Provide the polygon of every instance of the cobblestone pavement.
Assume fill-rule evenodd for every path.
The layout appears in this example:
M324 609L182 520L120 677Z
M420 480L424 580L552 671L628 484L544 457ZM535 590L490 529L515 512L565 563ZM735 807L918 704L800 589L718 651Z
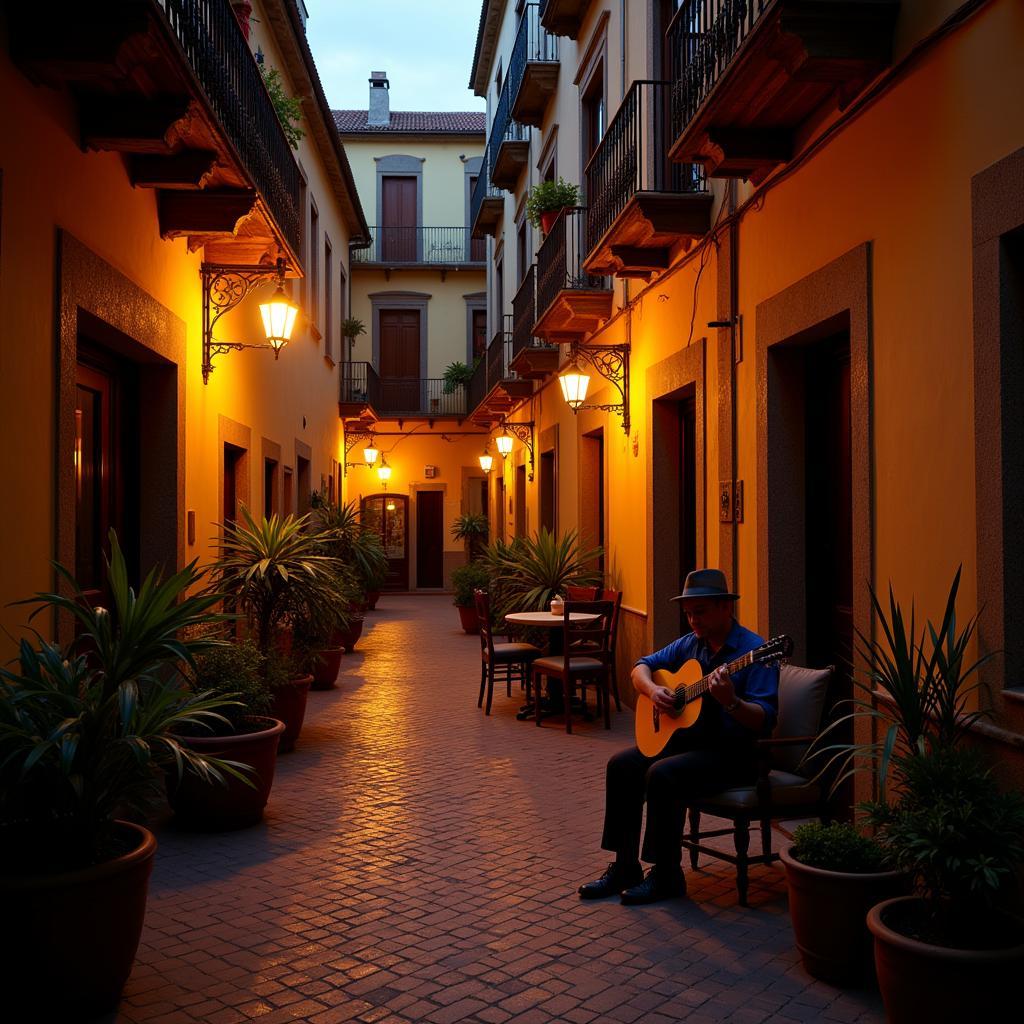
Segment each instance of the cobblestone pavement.
M838 990L812 980L801 969L792 939L780 869L752 868L751 908L738 908L729 866L711 862L689 877L690 899L646 908L578 901L575 885L601 871L608 857L598 849L604 763L611 753L630 742L631 714L615 715L611 733L592 722L567 737L558 718L538 728L513 717L520 698L497 693L491 718L476 708L479 641L460 632L450 597L386 595L369 617L359 651L346 657L337 690L313 694L297 751L281 758L265 821L260 827L221 835L188 835L162 829L141 948L119 1012L109 1022L232 1024L236 1022L457 1022L690 1022L881 1021L877 995Z

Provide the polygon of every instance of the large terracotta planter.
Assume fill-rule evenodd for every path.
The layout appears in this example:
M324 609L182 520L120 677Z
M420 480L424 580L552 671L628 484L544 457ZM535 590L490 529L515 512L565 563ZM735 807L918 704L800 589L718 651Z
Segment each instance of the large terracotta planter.
M291 680L286 684L275 689L271 715L284 724L284 731L281 736L278 753L287 753L293 750L301 731L306 710L308 694L313 679L313 675L305 675Z
M344 630L339 631L338 635L340 643L346 653L351 653L362 634L364 620L361 614L351 619L349 627Z
M333 646L316 651L316 660L312 677L312 689L320 691L331 689L335 687L341 664L344 649L339 643L338 646Z
M186 827L208 830L230 830L254 825L260 821L271 790L276 764L279 740L285 729L284 723L272 718L252 718L253 732L226 736L178 737L180 742L201 753L246 765L253 769L248 776L251 785L229 776L225 784L205 781L193 772L186 772L180 781L168 779L168 799L176 814L176 821Z
M480 622L475 607L471 606L456 606L459 613L461 625L465 633L470 634L478 634L480 630Z
M788 887L790 915L796 943L806 970L815 977L837 985L853 985L870 978L872 971L872 939L865 922L866 914L876 903L909 892L909 880L903 872L853 873L839 872L809 866L794 858L791 845L780 850Z
M874 938L874 954L877 976L889 1024L961 1024L968 1021L1000 1021L1012 1019L1013 1013L1008 1008L1019 1003L1019 972L1024 966L1024 942L1007 948L983 951L955 949L933 945L910 938L891 928L886 922L887 915L918 898L908 896L885 901L872 908L867 917L867 925Z
M0 894L6 923L0 931L0 973L5 1011L15 1013L7 1020L78 1020L115 1008L132 969L144 921L148 885L157 844L152 832L136 824L119 821L118 826L136 844L128 853L101 864L61 874L0 876Z

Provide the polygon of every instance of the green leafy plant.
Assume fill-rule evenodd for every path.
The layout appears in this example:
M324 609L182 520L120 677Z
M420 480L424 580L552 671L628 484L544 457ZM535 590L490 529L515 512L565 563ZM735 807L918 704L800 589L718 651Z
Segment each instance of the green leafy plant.
M527 198L526 207L527 216L534 228L539 229L541 225L541 213L576 206L579 199L579 190L576 185L566 182L561 176L557 180L540 182L531 189Z
M469 546L470 561L474 561L479 555L489 533L489 524L487 516L481 513L462 513L454 520L451 531L454 539L468 542Z
M362 522L356 505L354 501L339 507L322 504L316 509L316 516L321 530L325 537L326 550L343 564L350 567L354 574L359 593L353 596L353 600L361 600L367 592L380 590L385 581L389 567L387 558L378 532Z
M346 318L341 321L340 327L342 336L349 338L355 338L366 333L365 324L360 320L356 318Z
M455 361L447 366L442 377L444 394L451 394L460 386L468 385L472 377L472 368L460 361Z
M224 643L209 635L208 628L228 617L212 612L222 595L198 590L204 577L194 561L168 578L151 570L137 591L130 585L124 556L112 530L106 573L110 607L93 606L68 570L55 566L67 592L36 594L34 615L55 611L71 616L77 625L76 639L64 648L54 642L22 640L16 666L0 669L0 865L9 870L58 871L98 863L121 854L115 818L145 820L162 798L164 773L190 770L222 782L226 774L245 779L242 767L231 762L205 757L179 744L174 734L182 728L220 725L234 700L227 695L189 688L185 672L195 669L195 657L219 649Z
M322 530L311 529L311 515L263 518L257 521L243 505L240 521L223 523L218 557L213 566L213 577L217 591L231 597L250 621L257 647L263 656L267 656L278 632L295 618L315 616L344 616L347 603L340 581L345 576L345 566L327 550L330 539Z
M246 731L246 719L250 716L266 716L270 711L273 703L272 688L264 658L252 640L245 640L219 645L196 658L196 666L191 679L192 688L196 691L222 697L232 702L221 711L223 720L212 724L214 734L228 735ZM181 735L205 735L212 731L206 724L178 729Z
M299 127L302 121L302 100L298 97L292 97L287 94L279 69L261 63L260 72L288 143L293 149L297 149L299 141L305 136L305 132Z
M833 871L851 873L871 873L889 870L888 850L875 839L864 834L855 825L848 823L833 823L825 826L818 821L798 826L794 831L793 856L807 866Z
M902 784L900 799L892 805L881 802L867 805L871 822L890 851L896 866L910 873L922 902L919 916L900 922L898 928L927 942L960 948L988 948L990 943L1000 944L994 922L999 896L1024 859L1024 800L1018 792L1002 792L976 750L951 745L900 757Z
M876 641L857 631L859 652L867 665L866 681L854 681L863 695L848 702L849 710L826 728L815 743L810 756L830 755L823 771L837 771L833 789L859 770L877 771L880 799L885 801L890 768L895 763L906 764L906 758L956 746L986 712L973 707L978 689L977 671L993 654L968 663L968 652L977 628L977 616L971 618L963 629L957 627L956 602L962 568L958 568L949 590L943 617L938 628L930 621L918 632L914 607L910 609L909 622L890 585L887 613L872 588L871 599L882 637ZM838 728L865 718L875 721L881 737L877 742L825 744Z
M453 604L458 607L471 607L474 603L474 589L487 589L490 582L490 577L486 567L482 562L472 561L454 569L451 574L451 580L454 591Z
M583 551L577 531L572 530L557 536L543 527L534 537L519 537L508 543L498 540L491 543L485 551L483 558L491 577L491 597L496 619L513 610L545 610L554 596L564 594L567 585L595 586L601 584L601 574L591 567L602 553L600 547Z

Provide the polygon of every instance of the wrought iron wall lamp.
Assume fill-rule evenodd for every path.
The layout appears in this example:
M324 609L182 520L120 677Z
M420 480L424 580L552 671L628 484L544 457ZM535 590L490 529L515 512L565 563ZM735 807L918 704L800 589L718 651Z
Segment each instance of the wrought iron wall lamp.
M284 290L285 260L279 257L274 268L203 263L201 269L203 296L203 337L202 370L204 384L208 383L209 377L213 370L213 357L235 350L272 348L277 359L281 350L290 339L299 307L289 299ZM266 340L265 344L249 344L213 340L213 330L221 316L238 306L254 287L276 276L277 287L271 299L260 306Z
M624 432L628 435L630 431L629 388L629 345L581 346L574 343L570 351L571 362L558 376L564 399L575 414L581 409L593 409L619 413L622 417ZM599 375L614 385L622 398L619 403L585 404L590 376L580 370L579 363L581 359L592 366Z
M373 468L376 464L379 452L374 443L374 436L372 431L356 430L345 430L345 460L344 465L346 470L362 466ZM349 462L348 457L353 448L361 442L366 442L366 446L363 451L363 462Z
M503 458L507 458L511 451L513 438L517 439L527 448L529 455L529 481L534 481L534 421L522 422L512 422L502 419L501 428L504 433L499 435L496 440L496 445Z

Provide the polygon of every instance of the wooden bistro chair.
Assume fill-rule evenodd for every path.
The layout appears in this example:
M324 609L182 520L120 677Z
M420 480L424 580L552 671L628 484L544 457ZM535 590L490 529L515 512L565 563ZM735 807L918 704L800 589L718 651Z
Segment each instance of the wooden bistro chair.
M573 587L566 587L567 593L574 590L588 591L597 591L593 597L579 598L577 600L598 600L608 602L612 602L614 606L609 635L609 647L610 689L615 701L617 711L621 712L622 708L617 679L616 648L619 618L622 600L622 592L610 589L598 591L597 588ZM578 642L573 646L576 652L581 653L594 644L583 642Z
M599 595L599 588L595 586L587 586L567 585L565 589L565 600L572 601L593 601L598 599Z
M779 859L779 854L772 850L772 821L816 817L824 823L829 821L826 786L811 779L814 772L802 762L810 744L820 730L828 687L834 667L816 670L784 664L780 672L778 720L772 736L758 741L759 776L755 784L728 789L702 799L689 807L689 832L682 845L690 851L690 865L696 869L700 852L736 865L736 884L740 906L747 906L749 864L767 864ZM701 831L701 812L732 820L733 828ZM728 853L703 844L703 840L732 834L736 853ZM748 855L751 822L759 824L761 835L761 854Z
M543 653L533 644L516 642L494 643L493 627L488 594L477 588L474 592L474 602L480 624L481 660L481 679L477 706L482 707L486 690L486 714L490 715L496 672L502 672L508 696L511 696L513 675L515 675L522 686L528 689L529 683L528 666Z
M587 683L594 682L598 687L599 700L603 707L605 728L610 729L609 687L610 671L610 632L614 609L614 602L598 601L567 601L564 605L564 617L562 631L562 653L534 659L532 669L536 723L541 726L541 676L559 680L563 689L566 733L572 731L572 698L574 689L578 684L583 692ZM572 613L584 613L597 616L589 621L571 621Z

